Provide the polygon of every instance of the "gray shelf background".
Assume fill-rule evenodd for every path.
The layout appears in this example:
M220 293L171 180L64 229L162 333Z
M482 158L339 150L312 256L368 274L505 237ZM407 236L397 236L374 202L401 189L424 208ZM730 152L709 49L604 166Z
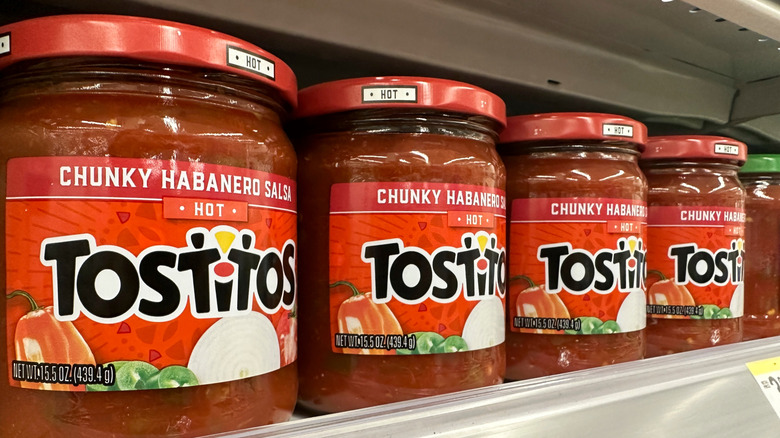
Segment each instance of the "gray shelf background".
M52 13L112 13L154 17L200 25L244 38L284 59L295 70L301 86L341 78L377 75L414 75L444 77L469 82L489 89L506 99L509 115L554 111L599 111L629 115L649 125L651 135L690 133L727 135L747 142L751 152L780 152L780 100L775 98L780 89L780 0L394 0L100 0L38 0L23 2L3 0L6 4L0 17L5 22Z

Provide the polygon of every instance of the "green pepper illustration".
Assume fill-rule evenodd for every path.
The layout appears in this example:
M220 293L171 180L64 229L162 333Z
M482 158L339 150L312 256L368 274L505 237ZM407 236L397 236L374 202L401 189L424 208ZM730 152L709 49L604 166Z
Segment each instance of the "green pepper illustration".
M468 351L468 346L466 342L461 336L453 335L446 338L435 332L416 332L411 333L416 337L417 341L415 349L397 349L397 354L402 355L446 353Z
M604 322L601 326L596 329L593 333L600 334L611 334L620 332L620 328L616 321L612 320L609 320Z
M144 389L144 381L158 372L158 370L154 365L141 361L128 361L116 371L116 385L119 390L123 390Z
M151 376L142 383L143 389L174 388L198 385L198 379L192 371L184 366L173 365L164 368Z
M691 315L691 319L721 319L732 318L733 314L731 310L727 307L721 308L716 305L709 304L702 305L703 310L702 315Z
M594 334L600 327L603 323L599 318L593 317L581 317L581 328L580 332L583 334Z
M115 391L119 390L115 379L113 385L95 384L90 384L86 385L86 391ZM113 365L115 374L124 364L128 363L128 361L116 361L103 364L104 367L108 365Z
M465 340L461 336L453 335L446 338L443 344L441 344L442 352L447 352L447 353L464 351L468 351L468 346Z
M444 342L444 337L434 332L416 332L415 335L417 339L416 349L418 354L425 354L432 353L438 350L439 345Z
M177 365L172 365L159 370L152 364L142 361L114 361L104 365L112 364L115 369L116 376L114 384L109 386L98 384L90 384L86 386L87 391L119 391L130 390L174 388L198 385L199 381L193 372L186 367Z
M717 313L716 318L721 319L732 318L733 314L729 308L725 307L724 307Z
M618 333L621 331L619 326L616 321L610 320L603 322L598 318L594 317L580 317L578 318L581 322L581 326L579 330L565 330L565 333L577 335L586 334L609 334Z

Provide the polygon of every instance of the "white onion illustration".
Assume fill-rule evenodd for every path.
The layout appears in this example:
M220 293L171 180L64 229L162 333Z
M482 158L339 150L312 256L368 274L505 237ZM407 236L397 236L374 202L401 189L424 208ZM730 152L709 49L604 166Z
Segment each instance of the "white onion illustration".
M743 283L740 283L735 289L731 299L729 307L733 316L736 317L742 316L744 313L744 288Z
M646 297L645 292L641 290L637 290L629 293L625 298L617 314L616 321L620 329L620 332L624 332L640 330L646 326Z
M255 312L245 315L222 318L204 332L193 349L188 365L201 384L222 382L254 376L274 371L280 367L280 354L277 335L271 322L265 315Z
M473 308L464 325L462 336L466 343L469 350L474 350L491 347L501 344L504 340L505 332L504 307L500 299L494 295L481 301Z

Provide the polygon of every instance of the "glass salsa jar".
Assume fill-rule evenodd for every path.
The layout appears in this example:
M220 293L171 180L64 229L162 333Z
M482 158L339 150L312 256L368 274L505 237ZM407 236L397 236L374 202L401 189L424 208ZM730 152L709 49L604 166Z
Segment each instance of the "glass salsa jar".
M296 402L295 327L296 156L281 126L281 117L295 106L297 86L293 72L279 59L247 42L198 27L144 18L89 15L38 18L0 27L0 50L2 157L0 180L4 248L0 255L7 298L0 301L1 326L7 348L0 349L0 364L7 377L0 384L0 427L5 437L195 436L288 420Z
M509 249L507 347L507 379L518 380L640 359L644 351L645 301L643 278L646 248L646 181L638 166L638 158L647 138L644 124L622 116L593 113L550 113L510 117L500 141L499 151L507 167L507 193L509 201Z
M647 262L648 327L646 356L650 357L742 341L744 241L745 209L745 192L737 176L737 170L746 160L746 145L723 136L682 136L650 137L640 164L647 177L649 186L649 248Z
M745 265L744 291L743 340L750 340L780 335L780 154L749 154L745 165L739 170L739 178L746 191L745 211L746 215L745 238L745 251L748 255Z
M501 383L504 375L504 299L505 229L504 168L495 149L496 134L505 124L505 103L493 94L468 84L440 79L410 77L383 77L341 80L313 86L300 91L294 142L299 153L300 241L300 319L299 403L312 410L334 412Z

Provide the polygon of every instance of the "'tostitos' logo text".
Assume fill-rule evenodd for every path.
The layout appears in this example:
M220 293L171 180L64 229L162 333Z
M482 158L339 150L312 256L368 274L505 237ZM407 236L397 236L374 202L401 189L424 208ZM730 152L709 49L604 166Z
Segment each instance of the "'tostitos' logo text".
M445 303L455 301L463 289L464 297L468 300L481 300L490 295L504 296L506 284L505 272L506 258L505 248L499 247L496 235L480 231L476 233L464 233L461 237L462 246L458 248L446 246L437 248L432 254L418 247L404 245L403 240L395 239L367 242L362 246L362 261L371 264L372 298L375 302L386 303L393 299L408 304L417 304L429 298L436 302Z
M619 238L615 249L606 248L598 251L594 254L582 249L573 249L570 243L566 242L538 246L537 259L545 264L545 282L550 293L557 293L563 290L575 295L583 294L592 291L606 295L616 289L621 292L630 292L642 288L646 270L646 249L641 238L632 237L626 238Z
M674 260L675 270L675 281L679 284L685 284L692 283L698 286L706 286L710 284L721 286L730 283L736 285L742 283L743 276L744 240L740 239L733 239L730 243L730 248L721 248L714 252L706 248L700 248L694 243L689 243L669 246L668 257Z
M183 312L189 301L191 314L198 318L214 318L251 312L253 299L267 314L276 313L280 308L291 309L295 302L296 288L295 265L295 242L288 239L281 248L255 249L256 236L251 230L240 230L227 226L219 226L209 230L201 227L190 229L186 236L187 246L181 248L161 245L149 247L136 256L122 247L96 244L95 237L89 233L44 239L41 245L40 259L42 264L52 268L55 318L65 321L76 320L81 313L91 320L106 324L117 323L134 314L145 320L158 322L173 320Z

